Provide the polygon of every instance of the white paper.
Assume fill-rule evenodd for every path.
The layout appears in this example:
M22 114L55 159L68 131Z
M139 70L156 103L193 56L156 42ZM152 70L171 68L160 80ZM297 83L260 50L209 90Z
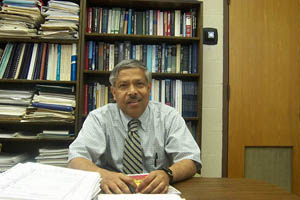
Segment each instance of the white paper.
M173 194L101 194L98 196L98 200L182 200L182 199L179 195Z
M101 179L99 173L65 168L35 163L26 163L24 164L18 164L14 167L1 174L0 175L0 200L4 199L25 200L91 200L100 190L100 183Z

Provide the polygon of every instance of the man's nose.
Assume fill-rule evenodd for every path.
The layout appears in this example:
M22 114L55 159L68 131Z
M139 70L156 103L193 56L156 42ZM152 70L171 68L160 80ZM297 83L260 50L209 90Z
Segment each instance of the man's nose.
M128 89L128 93L131 94L136 94L137 91L135 85L133 84L131 84Z

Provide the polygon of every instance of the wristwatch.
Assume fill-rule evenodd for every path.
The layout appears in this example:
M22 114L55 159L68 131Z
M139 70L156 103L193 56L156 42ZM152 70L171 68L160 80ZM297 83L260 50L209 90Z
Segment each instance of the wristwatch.
M169 184L172 183L173 177L173 173L171 169L163 167L161 170L162 170L168 175L169 179Z

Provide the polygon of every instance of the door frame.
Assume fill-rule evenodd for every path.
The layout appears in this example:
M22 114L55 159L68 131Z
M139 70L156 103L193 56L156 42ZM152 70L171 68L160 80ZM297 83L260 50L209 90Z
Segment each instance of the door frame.
M230 96L229 75L229 8L230 0L223 0L223 101L222 122L222 173L222 177L228 177L228 129L229 101Z

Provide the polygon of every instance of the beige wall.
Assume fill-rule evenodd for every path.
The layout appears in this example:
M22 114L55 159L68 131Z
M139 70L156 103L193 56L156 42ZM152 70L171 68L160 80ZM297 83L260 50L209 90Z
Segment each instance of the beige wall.
M222 167L222 95L223 73L223 0L203 0L203 27L212 27L218 29L218 45L203 45L203 108L202 115L203 119L202 124L202 160L203 164L201 176L206 177L221 177Z

